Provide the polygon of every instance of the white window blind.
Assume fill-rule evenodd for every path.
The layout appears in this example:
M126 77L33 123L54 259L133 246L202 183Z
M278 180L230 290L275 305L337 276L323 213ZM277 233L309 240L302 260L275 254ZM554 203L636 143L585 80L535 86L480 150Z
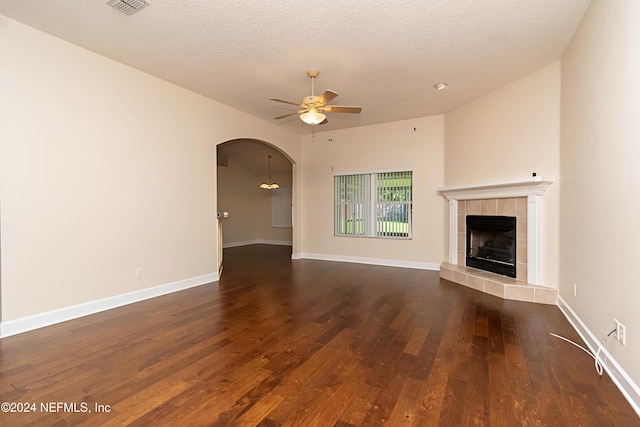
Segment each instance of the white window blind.
M405 239L412 238L412 171L383 172L339 175L334 176L334 194L335 200L334 223L334 234L338 236L354 236Z
M292 189L291 185L283 185L278 188L270 191L271 201L271 215L272 227L277 228L292 228Z

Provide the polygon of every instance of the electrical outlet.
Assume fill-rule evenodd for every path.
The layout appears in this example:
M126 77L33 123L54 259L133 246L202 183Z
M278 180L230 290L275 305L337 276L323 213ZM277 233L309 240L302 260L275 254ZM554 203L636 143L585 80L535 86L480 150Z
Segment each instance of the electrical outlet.
M577 293L577 286L574 282L573 284L573 296L576 297Z
M617 340L619 341L624 345L626 345L626 327L620 322L616 319L614 319L614 323L616 328L616 332L615 335Z
M141 268L137 268L136 271L136 278L142 278L143 276L143 269Z

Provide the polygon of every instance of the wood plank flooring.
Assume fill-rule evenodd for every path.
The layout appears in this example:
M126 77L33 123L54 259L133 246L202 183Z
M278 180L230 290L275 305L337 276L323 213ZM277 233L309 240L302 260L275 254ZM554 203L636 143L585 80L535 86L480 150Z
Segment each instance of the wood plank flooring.
M124 426L337 426L640 426L640 420L607 376L598 377L590 357L577 348L548 334L553 332L581 342L557 307L502 300L438 278L438 272L308 260L290 260L290 247L258 245L225 250L224 271L221 281L0 340L0 402L38 405L31 413L0 413L1 426Z

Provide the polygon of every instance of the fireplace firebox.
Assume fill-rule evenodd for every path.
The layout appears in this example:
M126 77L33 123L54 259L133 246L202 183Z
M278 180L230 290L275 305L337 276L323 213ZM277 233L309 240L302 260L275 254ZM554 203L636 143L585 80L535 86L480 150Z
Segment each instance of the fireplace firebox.
M516 217L468 215L466 219L467 234L466 239L466 265L472 267L515 278L516 274Z

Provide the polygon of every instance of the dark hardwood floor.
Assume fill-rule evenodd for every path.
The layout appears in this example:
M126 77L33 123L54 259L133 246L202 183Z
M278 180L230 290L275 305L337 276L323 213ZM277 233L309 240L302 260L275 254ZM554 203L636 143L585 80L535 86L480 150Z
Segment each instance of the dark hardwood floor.
M14 406L36 403L35 413L0 413L1 426L131 425L138 426L381 426L640 426L640 420L606 374L599 378L593 367L593 360L579 349L549 335L550 331L581 342L557 307L506 301L439 279L438 272L308 260L291 261L289 247L259 245L225 250L224 272L219 283L206 285L0 340L0 400Z

